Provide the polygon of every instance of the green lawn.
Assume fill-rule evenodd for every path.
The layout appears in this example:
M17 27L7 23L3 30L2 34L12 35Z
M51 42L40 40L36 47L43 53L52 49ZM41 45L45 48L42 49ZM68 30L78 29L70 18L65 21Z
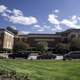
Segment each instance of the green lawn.
M80 60L65 61L57 61L51 60L53 61L46 60L42 61L30 60L26 60L22 59L24 60L19 59L13 60L2 59L4 60L0 59L0 69L11 70L16 70L16 72L21 73L23 73L27 75L32 79L30 80L80 80Z

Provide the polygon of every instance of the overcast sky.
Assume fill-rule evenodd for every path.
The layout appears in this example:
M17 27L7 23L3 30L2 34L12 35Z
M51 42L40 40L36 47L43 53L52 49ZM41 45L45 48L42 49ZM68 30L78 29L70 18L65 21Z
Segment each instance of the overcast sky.
M58 32L63 31L70 28L75 28L80 29L80 0L0 0L0 27L4 27L5 28L7 26L12 26L12 27L21 31L24 33L54 33L58 31Z

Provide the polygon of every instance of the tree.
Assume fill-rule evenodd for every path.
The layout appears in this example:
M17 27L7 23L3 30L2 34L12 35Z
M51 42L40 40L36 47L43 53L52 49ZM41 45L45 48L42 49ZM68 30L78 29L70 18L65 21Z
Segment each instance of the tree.
M60 43L59 42L56 46L56 50L55 48L56 52L56 53L60 54L64 54L68 52L70 49L70 44Z
M64 49L69 50L69 44L61 43L59 43L55 46L60 49Z
M80 37L76 37L72 39L70 45L70 50L75 51L76 50L80 50Z
M26 51L27 49L28 47L29 49L29 45L25 43L22 41L16 41L13 47L13 51L15 52L20 51Z
M48 43L46 42L38 42L36 49L37 47L37 51L38 50L42 53L40 54L45 54L47 52L48 48Z

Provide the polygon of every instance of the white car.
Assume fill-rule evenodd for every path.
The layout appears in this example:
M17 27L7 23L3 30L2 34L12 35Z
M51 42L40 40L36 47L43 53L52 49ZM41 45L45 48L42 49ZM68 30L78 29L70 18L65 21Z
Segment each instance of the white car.
M35 53L31 53L28 58L30 60L36 60L38 55L38 52L37 54Z

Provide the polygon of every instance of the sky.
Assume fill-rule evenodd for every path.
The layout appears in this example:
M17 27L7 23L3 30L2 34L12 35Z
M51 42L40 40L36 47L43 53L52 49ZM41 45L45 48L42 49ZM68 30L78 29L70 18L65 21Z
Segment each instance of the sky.
M80 0L0 0L0 27L3 28L7 28L5 27L10 26L14 28L15 29L16 29L25 34L32 33L51 33L49 34L63 31L73 28L80 29Z

